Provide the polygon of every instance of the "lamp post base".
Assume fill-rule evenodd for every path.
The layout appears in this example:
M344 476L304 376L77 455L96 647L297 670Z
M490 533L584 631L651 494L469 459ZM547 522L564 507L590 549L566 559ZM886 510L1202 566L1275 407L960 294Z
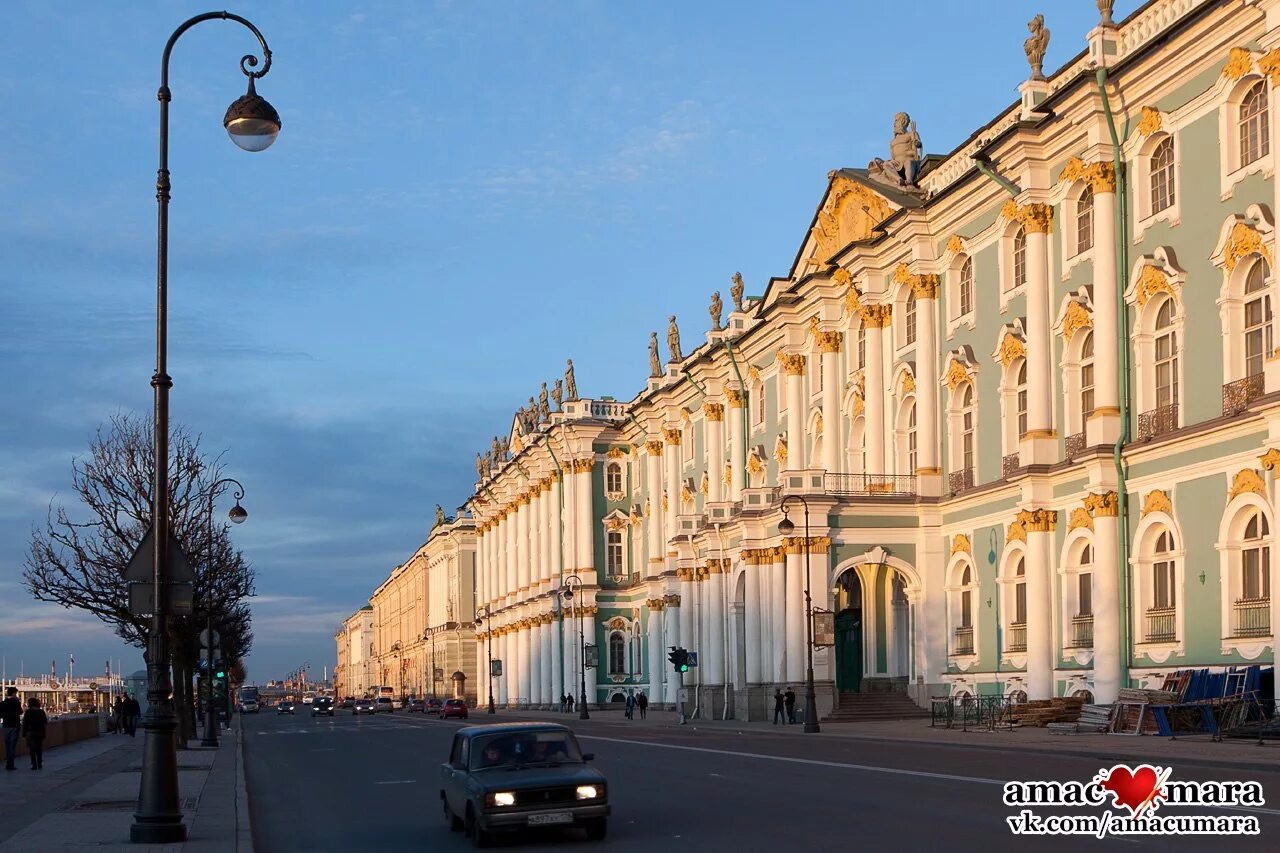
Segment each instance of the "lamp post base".
M171 843L179 843L187 840L187 831L184 824L179 822L175 824L170 823L158 824L132 824L130 832L130 843L156 844Z

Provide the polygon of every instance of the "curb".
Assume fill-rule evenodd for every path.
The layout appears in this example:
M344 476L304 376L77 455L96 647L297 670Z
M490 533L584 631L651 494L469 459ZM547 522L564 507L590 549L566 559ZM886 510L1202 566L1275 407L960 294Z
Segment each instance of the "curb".
M237 723L235 729L236 733L235 796L235 848L237 852L253 853L254 849L245 772L243 727L239 715L236 715Z

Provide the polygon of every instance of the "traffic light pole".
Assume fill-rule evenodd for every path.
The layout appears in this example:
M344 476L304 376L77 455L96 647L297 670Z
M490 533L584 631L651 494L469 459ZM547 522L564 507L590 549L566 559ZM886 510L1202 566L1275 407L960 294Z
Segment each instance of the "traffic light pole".
M685 725L687 721L684 710L683 692L684 682L684 672L677 670L678 677L677 704L678 721L680 725Z

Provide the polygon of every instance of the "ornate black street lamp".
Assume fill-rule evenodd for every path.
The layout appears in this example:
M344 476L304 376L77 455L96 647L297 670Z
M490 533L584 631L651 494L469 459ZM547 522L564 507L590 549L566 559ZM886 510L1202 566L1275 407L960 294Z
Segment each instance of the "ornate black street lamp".
M787 506L790 501L797 500L804 506L805 520L804 554L805 568L806 635L807 656L806 695L806 703L804 733L819 733L820 728L817 718L813 663L813 614L810 587L810 562L809 508L804 498L797 495L788 495L783 501L781 506L784 516L778 526L779 533L785 536L791 535L795 529L794 523L790 521Z
M206 566L206 581L207 653L207 697L204 734L200 745L206 747L215 747L219 746L217 711L215 707L214 677L215 669L214 648L215 644L213 614L213 592L211 584L213 573L214 547L214 504L218 488L225 484L233 484L237 487L234 493L235 505L228 513L229 519L236 524L241 524L248 518L248 512L239 504L244 495L243 485L233 478L224 478L217 481L210 487L208 507L208 529L207 533L208 555Z
M488 667L488 701L487 714L496 714L493 690L492 625L486 632L486 639ZM484 624L492 617L491 609L487 605L482 607L474 620L477 626Z
M200 14L181 24L169 38L162 55L161 84L157 95L160 103L160 154L156 187L158 204L157 325L156 369L150 382L154 390L153 574L154 604L147 651L148 683L148 710L143 722L145 738L139 798L130 835L134 843L168 843L185 841L186 832L179 801L175 732L176 719L170 694L172 689L166 631L169 607L167 602L169 522L168 464L169 394L173 382L167 373L167 281L169 177L168 160L170 90L168 85L170 56L177 40L190 28L204 21L218 19L237 21L251 31L261 45L263 68L253 72L259 60L251 54L240 59L241 70L249 79L248 93L232 104L224 117L224 126L233 141L244 150L260 151L272 144L282 125L275 109L255 92L254 83L271 69L271 53L261 32L245 18L223 11Z
M571 603L571 619L576 619L579 636L580 689L579 718L585 720L590 718L587 703L587 697L585 685L585 637L581 617L578 615L574 595L575 590L581 587L581 579L575 574L571 574L565 578L560 591L563 598Z

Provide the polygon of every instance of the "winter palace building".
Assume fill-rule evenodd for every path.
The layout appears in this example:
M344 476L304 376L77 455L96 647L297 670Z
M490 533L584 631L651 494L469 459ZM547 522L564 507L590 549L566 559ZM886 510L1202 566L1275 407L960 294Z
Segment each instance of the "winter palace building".
M1032 699L1083 692L1109 703L1122 685L1157 686L1170 670L1274 660L1277 463L1280 459L1280 363L1273 334L1276 185L1272 88L1280 84L1280 0L1154 0L1115 24L1107 1L1080 54L1047 78L1040 70L1049 33L1038 16L1024 47L1031 70L1017 101L948 155L923 155L915 123L899 113L886 159L830 172L811 222L795 222L799 246L789 269L748 297L735 276L725 324L716 293L707 334L685 353L673 317L662 357L651 339L649 380L630 401L578 398L571 370L553 405L534 400L477 464L478 481L465 506L460 546L474 549L475 660L466 672L488 673L487 656L504 662L492 688L498 705L545 706L578 689L582 644L598 649L598 666L585 670L587 698L603 704L642 690L656 703L674 704L681 682L665 658L671 645L699 652L699 666L684 676L685 698L706 713L760 717L775 689L804 683L807 643L806 590L818 614L814 665L821 711L859 691L902 691L923 705L931 695L1024 693ZM472 620L470 600L454 614Z

